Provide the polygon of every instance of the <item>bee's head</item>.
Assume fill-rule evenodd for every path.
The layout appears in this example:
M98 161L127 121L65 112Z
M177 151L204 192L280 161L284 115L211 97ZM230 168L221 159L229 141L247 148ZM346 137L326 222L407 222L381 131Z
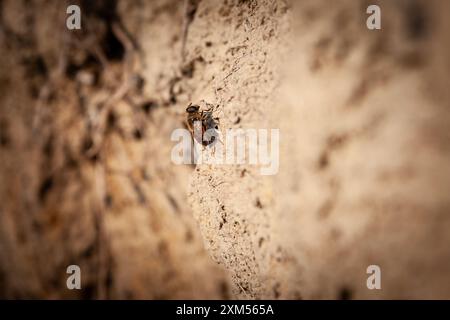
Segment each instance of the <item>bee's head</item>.
M188 104L190 105L186 108L186 112L190 113L194 113L198 111L201 108L197 105Z

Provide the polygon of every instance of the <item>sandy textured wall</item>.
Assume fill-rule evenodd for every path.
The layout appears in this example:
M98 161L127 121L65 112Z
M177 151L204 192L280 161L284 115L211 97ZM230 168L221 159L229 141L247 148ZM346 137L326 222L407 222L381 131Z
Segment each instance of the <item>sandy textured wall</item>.
M449 206L450 160L449 108L450 46L448 38L450 8L446 1L372 1L382 6L382 31L369 31L365 26L367 1L188 1L120 1L82 1L83 31L68 32L64 27L66 3L49 1L2 1L0 25L0 161L0 296L11 298L290 298L450 298ZM246 164L231 166L175 166L170 160L172 129L183 127L186 105L203 100L216 106L221 128L280 128L280 165L278 175L261 176L258 167ZM66 265L77 264L82 268L83 291L66 290ZM382 268L382 291L366 289L366 267L374 263Z

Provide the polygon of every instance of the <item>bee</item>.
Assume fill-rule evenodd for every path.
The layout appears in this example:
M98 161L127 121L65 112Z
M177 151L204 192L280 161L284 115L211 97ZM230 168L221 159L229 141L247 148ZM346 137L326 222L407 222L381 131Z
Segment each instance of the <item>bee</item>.
M213 115L212 106L208 104L209 109L204 110L200 110L200 105L194 105L193 106L191 102L186 109L187 115L187 125L193 137L196 141L204 146L209 146L216 142L216 135L218 135L219 118L214 118ZM196 133L194 129L196 121L201 125L201 135ZM206 132L211 129L214 130L215 134L211 134L210 132Z

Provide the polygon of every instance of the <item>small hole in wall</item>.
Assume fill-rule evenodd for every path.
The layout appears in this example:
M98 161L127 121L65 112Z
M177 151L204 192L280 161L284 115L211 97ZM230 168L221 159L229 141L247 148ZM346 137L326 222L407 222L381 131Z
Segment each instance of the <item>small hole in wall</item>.
M352 293L351 289L350 289L346 287L342 287L339 292L338 297L339 300L351 300L352 298Z
M45 200L46 196L53 187L54 183L53 177L51 175L43 180L40 186L38 194L38 197L40 200L41 201Z
M263 207L263 206L259 198L257 198L255 202L255 206L260 209L264 208Z
M141 140L143 136L142 131L138 129L136 129L133 131L133 135L136 140Z

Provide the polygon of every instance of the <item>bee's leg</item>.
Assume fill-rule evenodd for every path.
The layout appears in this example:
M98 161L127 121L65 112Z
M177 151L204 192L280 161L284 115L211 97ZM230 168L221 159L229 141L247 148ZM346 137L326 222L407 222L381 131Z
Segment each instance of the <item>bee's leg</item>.
M212 109L213 111L214 105L206 102L207 101L202 100L206 105L206 107L209 107L204 111L209 112L211 112Z
M190 131L192 136L193 136L193 128L190 121L184 121L185 127Z

